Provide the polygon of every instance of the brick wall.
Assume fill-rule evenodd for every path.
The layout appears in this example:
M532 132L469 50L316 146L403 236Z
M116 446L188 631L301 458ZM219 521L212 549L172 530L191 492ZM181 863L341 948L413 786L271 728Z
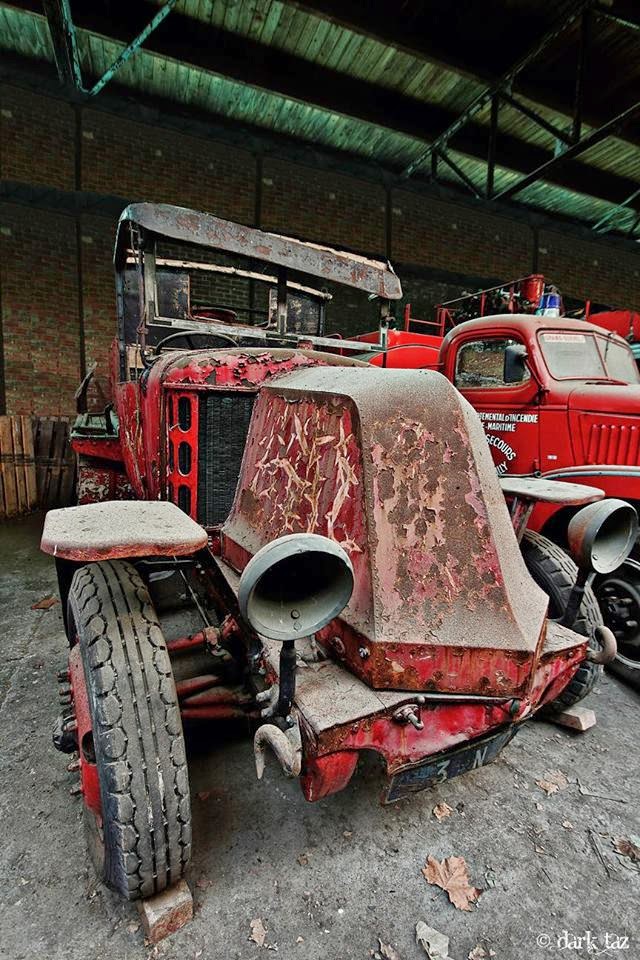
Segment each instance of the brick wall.
M80 245L82 288L82 306L84 322L86 364L88 369L96 361L97 367L89 395L91 406L102 406L111 395L108 371L109 347L115 335L116 312L114 275L112 266L113 244L116 226L116 218L89 216L82 216L80 223Z
M84 110L82 124L82 189L137 200L164 202L212 212L223 218L251 224L254 218L255 161L250 153L220 144L193 138L180 133L130 121L94 110Z
M552 278L563 293L575 296L584 296L616 306L640 310L640 255L603 242L588 242L560 232L541 230L539 241L539 270Z
M533 259L533 233L528 225L500 216L489 215L475 208L454 205L406 191L392 191L392 240L391 249L393 261L421 265L450 272L480 277L500 277L505 279L529 273Z
M79 122L74 108L60 100L0 84L0 178L73 193L78 161L80 190L122 198L123 202L143 199L190 206L250 225L256 221L256 196L262 227L375 256L389 255L404 284L405 300L395 308L400 317L404 301L411 300L414 316L429 317L436 303L472 289L531 272L535 258L535 233L527 223L474 206L434 198L406 189L392 190L388 211L386 190L380 184L267 156L260 165L249 151L83 107ZM116 218L83 214L79 217L14 204L1 207L0 301L3 321L7 410L11 413L71 413L80 372L80 303L85 337L86 362L99 362L95 400L106 390L107 350L115 331L115 296L111 261ZM538 267L566 293L635 308L640 307L640 253L603 240L588 241L559 229L544 228L539 233ZM328 330L351 335L376 324L376 306L356 292L335 286L328 310ZM248 282L212 277L195 292L202 299L243 307L250 305ZM264 306L264 289L257 285L254 302Z
M262 204L261 225L265 229L332 245L345 247L380 256L385 253L385 192L382 187L342 175L308 168L278 160L265 159L262 173Z
M0 178L73 190L75 178L75 154L74 149L75 115L71 106L59 100L42 96L10 86L0 84Z
M43 211L36 212L13 204L0 204L0 275L7 411L13 414L65 414L71 411L80 372L78 302L78 280L75 224L73 218Z

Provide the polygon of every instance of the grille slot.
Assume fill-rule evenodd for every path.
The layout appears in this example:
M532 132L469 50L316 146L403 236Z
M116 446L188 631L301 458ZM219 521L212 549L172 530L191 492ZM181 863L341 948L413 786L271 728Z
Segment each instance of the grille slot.
M205 528L221 524L228 516L234 497L255 397L253 393L213 391L199 396L198 453L197 519Z

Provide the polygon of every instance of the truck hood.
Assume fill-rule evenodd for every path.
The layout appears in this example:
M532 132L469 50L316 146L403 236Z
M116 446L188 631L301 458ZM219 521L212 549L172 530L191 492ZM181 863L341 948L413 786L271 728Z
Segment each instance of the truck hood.
M640 384L618 384L606 381L587 381L573 389L569 395L568 404L570 410L591 415L597 418L601 414L618 416L640 416Z

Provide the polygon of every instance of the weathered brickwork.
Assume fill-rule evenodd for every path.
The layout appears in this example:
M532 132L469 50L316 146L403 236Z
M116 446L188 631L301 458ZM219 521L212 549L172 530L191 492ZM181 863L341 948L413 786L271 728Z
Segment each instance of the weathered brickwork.
M79 381L80 367L78 304L78 277L74 220L66 216L4 203L0 205L0 275L7 411L13 414L68 414L73 410L73 394Z
M71 199L75 189L120 198L123 204L136 200L172 203L203 210L249 225L259 219L263 228L379 257L389 254L403 282L405 300L395 308L400 319L404 302L411 301L414 315L428 319L437 303L469 289L530 273L535 262L536 236L529 224L477 207L424 196L409 189L394 189L389 196L381 184L266 156L261 163L247 150L116 116L99 109L83 108L81 114L63 100L0 84L0 174L3 180L64 191ZM7 413L73 413L73 396L81 371L81 327L87 364L99 362L91 400L97 406L108 397L107 365L109 345L115 333L115 304L112 259L115 216L52 212L12 203L1 206L0 300L3 320ZM603 240L584 240L562 230L544 228L538 236L538 269L567 293L630 308L640 306L640 253ZM245 320L249 306L265 308L265 288L256 283L252 301L247 281L212 275L193 291L200 303L228 303ZM376 306L352 291L336 288L329 309L329 330L352 335L375 324Z

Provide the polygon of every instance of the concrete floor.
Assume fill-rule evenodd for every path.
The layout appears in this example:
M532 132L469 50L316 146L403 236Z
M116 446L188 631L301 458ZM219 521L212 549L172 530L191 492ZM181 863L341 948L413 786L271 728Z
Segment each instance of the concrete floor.
M250 742L241 732L227 733L222 743L202 736L191 744L191 778L194 814L194 856L188 875L197 910L193 923L154 949L144 945L135 905L125 904L96 882L85 856L79 801L70 798L66 759L51 748L50 729L57 707L55 669L62 665L65 648L59 605L47 611L32 611L30 605L55 589L53 564L38 552L39 517L0 527L0 623L2 631L0 753L2 843L0 853L0 956L4 958L110 958L258 958L268 944L283 957L330 960L370 958L379 938L395 947L402 960L426 956L413 937L419 919L450 936L450 957L463 960L478 943L502 960L587 956L568 938L590 935L603 947L606 935L630 938L626 947L605 954L633 960L640 957L640 867L613 852L612 837L640 836L639 696L608 676L587 703L597 711L598 727L582 736L539 722L525 727L494 764L386 809L377 803L383 779L375 764L366 763L343 793L312 806L305 803L296 783L287 782L271 764L261 784L255 780ZM444 892L427 884L420 872L427 856L464 856L474 885L486 889L472 914L455 910ZM569 787L548 797L534 783L556 769L569 778ZM261 918L269 933L262 949L247 940L252 919ZM434 805L442 800L454 809L453 815L439 824L431 813ZM602 797L582 796L577 778L583 789Z

